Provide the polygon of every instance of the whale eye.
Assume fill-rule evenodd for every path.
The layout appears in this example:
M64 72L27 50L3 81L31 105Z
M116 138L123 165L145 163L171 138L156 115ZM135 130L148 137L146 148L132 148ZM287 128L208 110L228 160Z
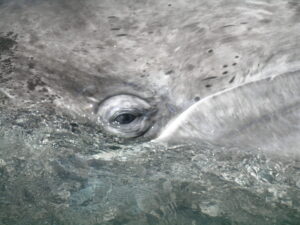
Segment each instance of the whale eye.
M153 117L156 111L147 101L138 97L129 95L117 95L119 96L114 96L107 99L100 104L98 110L98 121L107 132L121 137L130 138L137 137L143 135L152 126L153 122Z
M117 123L121 125L128 124L135 120L137 117L135 115L128 113L124 113L119 115L114 119L115 124L116 123Z

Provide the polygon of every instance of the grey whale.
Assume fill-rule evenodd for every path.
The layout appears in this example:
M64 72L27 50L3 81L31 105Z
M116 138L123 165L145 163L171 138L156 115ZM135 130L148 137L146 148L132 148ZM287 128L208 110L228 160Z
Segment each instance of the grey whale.
M147 0L0 0L0 224L90 225L214 224L231 224L298 225L300 220L299 127L299 81L300 37L299 2L291 0L209 0L189 0L185 1Z
M206 98L224 90L230 90L234 96L238 95L239 88L231 89L253 81L262 83L250 88L253 92L274 84L262 81L266 78L271 78L281 73L288 73L299 69L299 41L297 13L297 4L289 1L274 2L200 1L192 1L188 3L176 2L172 4L129 1L125 3L102 1L75 1L71 3L64 1L43 1L3 1L1 5L2 22L0 26L1 33L17 34L17 41L4 36L2 40L11 40L16 43L13 77L2 89L10 96L16 95L15 99L47 99L70 112L87 118L101 125L109 133L119 136L134 138L142 135L152 137L158 134L170 119L192 107L197 100ZM244 97L244 101L257 99L258 104L267 107L272 107L272 96L265 99L264 95L252 96L249 89L249 94ZM103 115L102 102L111 97L125 94L130 97L116 97L108 104L104 104L111 114ZM209 117L198 126L210 126ZM244 110L242 106L234 105L235 110ZM277 86L284 92L289 87ZM216 111L212 111L209 116L215 118ZM245 109L250 118L253 111ZM265 110L262 106L253 110ZM283 104L290 105L287 98ZM137 102L140 97L145 103ZM244 121L246 127L250 121ZM275 108L272 113L277 113Z

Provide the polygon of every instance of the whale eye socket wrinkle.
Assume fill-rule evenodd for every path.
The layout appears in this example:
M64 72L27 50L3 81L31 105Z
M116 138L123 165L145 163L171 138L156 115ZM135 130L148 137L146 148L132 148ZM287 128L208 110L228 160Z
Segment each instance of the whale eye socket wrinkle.
M149 130L153 123L153 117L156 111L147 101L136 96L123 94L121 95L117 95L109 98L100 103L97 113L98 121L106 132L110 134L125 138L133 138L138 137L144 134Z

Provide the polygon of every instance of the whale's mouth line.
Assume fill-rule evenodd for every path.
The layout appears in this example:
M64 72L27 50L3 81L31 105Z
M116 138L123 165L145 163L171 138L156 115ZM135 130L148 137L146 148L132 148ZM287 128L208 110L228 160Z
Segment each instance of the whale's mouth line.
M264 81L271 81L289 74L300 73L300 64L291 64L288 70L281 67L275 74L274 70L267 70L252 76L255 77L241 84L236 85L232 87L222 90L206 97L196 102L176 117L169 121L166 126L155 139L152 140L152 142L163 142L169 137L178 129L189 120L189 118L196 110L199 106L215 98L227 93L252 84ZM264 77L258 80L256 77ZM271 76L266 74L273 74Z

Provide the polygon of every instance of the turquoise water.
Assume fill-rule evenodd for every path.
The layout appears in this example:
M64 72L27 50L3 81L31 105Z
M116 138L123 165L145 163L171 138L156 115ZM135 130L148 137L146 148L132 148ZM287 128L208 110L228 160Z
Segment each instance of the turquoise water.
M168 147L150 143L127 143L104 136L97 127L54 111L50 107L37 110L33 107L27 109L1 108L0 123L0 224L7 225L30 224L73 225L120 224L124 225L173 224L212 224L216 225L231 224L299 224L300 218L300 179L299 162L291 159L276 159L251 150L215 146L208 143L190 143L185 145Z

